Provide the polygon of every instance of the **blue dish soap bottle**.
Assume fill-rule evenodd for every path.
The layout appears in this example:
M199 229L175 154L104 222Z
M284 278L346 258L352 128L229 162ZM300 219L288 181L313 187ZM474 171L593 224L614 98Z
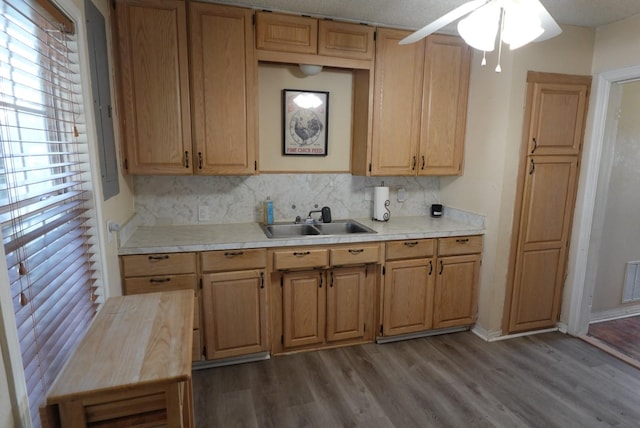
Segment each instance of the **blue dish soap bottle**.
M274 212L273 201L268 196L264 202L264 223L270 225L274 223Z

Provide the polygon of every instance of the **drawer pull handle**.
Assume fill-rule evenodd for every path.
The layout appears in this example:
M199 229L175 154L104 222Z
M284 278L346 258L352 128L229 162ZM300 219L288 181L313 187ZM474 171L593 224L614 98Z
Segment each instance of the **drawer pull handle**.
M169 259L170 256L168 255L162 255L158 256L148 256L148 259L151 261L165 260Z
M407 242L404 242L404 245L408 247L413 247L417 245L418 245L418 241L411 241Z
M167 277L168 278L152 278L148 281L153 284L157 284L166 283L171 281L171 278Z
M305 251L303 252L293 252L293 255L299 257L305 256L310 254L310 251Z
M223 254L227 257L230 257L239 256L243 255L243 251L237 251L233 252L226 252Z
M354 254L359 254L363 252L365 250L363 249L348 249L349 253Z
M459 243L465 243L469 242L469 238L465 238L463 239L456 239L456 242Z

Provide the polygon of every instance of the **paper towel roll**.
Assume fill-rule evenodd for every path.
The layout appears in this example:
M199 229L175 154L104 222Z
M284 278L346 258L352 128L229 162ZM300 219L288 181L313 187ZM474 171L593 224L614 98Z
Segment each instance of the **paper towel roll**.
M389 187L384 186L374 187L374 212L373 219L379 221L388 221L390 216L390 212L388 208L390 203L389 198Z

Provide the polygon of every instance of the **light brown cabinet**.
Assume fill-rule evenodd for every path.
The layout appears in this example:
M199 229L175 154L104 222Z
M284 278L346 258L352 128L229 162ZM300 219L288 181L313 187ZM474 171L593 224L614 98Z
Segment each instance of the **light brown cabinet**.
M254 56L252 10L205 3L188 3L189 25L187 27L187 4L181 0L126 0L116 3L117 44L122 127L126 152L125 169L129 174L152 175L226 174L235 175L255 174L257 170L257 61Z
M123 290L124 295L182 290L186 289L194 291L194 308L192 352L192 357L195 362L202 359L200 309L197 275L196 253L173 253L120 256Z
M121 129L125 150L125 170L131 174L163 174L180 175L191 174L191 125L188 66L186 10L184 0L127 0L115 2L115 14L119 96Z
M266 351L267 347L266 280L265 276L266 250L262 249L253 250L215 251L200 253L202 276L202 307L204 338L204 354L206 359L215 359L233 357Z
M375 76L371 175L462 175L462 170L470 65L470 49L460 38L444 35L432 35L417 43L399 46L398 42L409 34L405 31L390 29L377 29Z
M382 325L381 334L385 336L404 334L427 330L432 328L434 284L435 247L436 242L433 238L420 240L400 241L386 243L387 260L384 272L384 291Z
M256 15L256 47L261 50L268 51L315 55L322 57L332 57L362 60L373 60L375 27L352 23L327 20L320 20L310 17L258 11ZM322 58L318 60L313 63L322 63Z
M272 250L271 287L272 353L276 354L284 352L313 349L364 342L373 340L373 324L377 266L382 258L379 244L353 244L346 246L320 247L304 247Z
M190 62L192 92L191 97L194 149L194 173L204 175L248 175L257 173L257 125L258 121L257 92L257 62L254 53L252 10L205 3L191 2L189 8Z
M381 333L384 337L450 327L469 326L475 322L477 302L477 288L482 246L482 237L478 236L400 241L386 243L387 251L384 276L382 326Z
M433 322L433 328L444 328L470 325L475 322L477 313L477 287L481 260L482 240L481 236L471 236L469 237L442 238L438 239L438 257L436 265L437 273L435 277Z
M503 328L505 332L514 333L529 330L554 327L559 318L563 285L565 280L567 259L577 188L581 148L583 139L591 77L529 72L527 78L528 86L527 101L523 134L523 154L520 165L519 188L515 206L513 239Z

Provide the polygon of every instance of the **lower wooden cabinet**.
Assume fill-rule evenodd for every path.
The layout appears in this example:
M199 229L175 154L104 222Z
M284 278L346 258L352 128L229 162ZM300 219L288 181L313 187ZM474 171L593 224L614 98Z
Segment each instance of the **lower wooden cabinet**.
M200 264L202 272L201 284L203 331L203 352L206 360L234 357L266 351L268 347L267 336L266 271L266 249L248 249L244 250L212 251L200 253Z
M482 236L457 237L390 242L386 244L387 256L384 273L383 307L381 335L392 336L419 332L434 329L468 326L475 322L477 310L477 290L482 244Z
M443 257L438 259L438 273L435 277L435 287L433 311L433 328L439 328L452 327L472 324L476 321L477 303L477 286L480 262L480 254Z
M271 350L272 354L339 346L373 341L375 334L376 292L378 288L379 268L382 257L382 251L379 243L370 243L325 247L305 247L270 250L270 290Z
M266 301L265 274L263 270L250 270L246 271L212 273L202 275L202 298L204 334L204 351L206 359L213 359L231 357L264 351L266 342Z
M403 260L387 262L385 268L383 325L382 334L386 336L411 333L432 328L433 301L434 291L434 258L422 259Z

